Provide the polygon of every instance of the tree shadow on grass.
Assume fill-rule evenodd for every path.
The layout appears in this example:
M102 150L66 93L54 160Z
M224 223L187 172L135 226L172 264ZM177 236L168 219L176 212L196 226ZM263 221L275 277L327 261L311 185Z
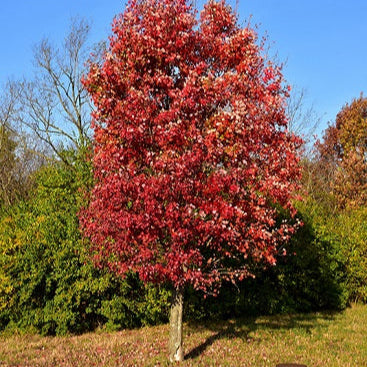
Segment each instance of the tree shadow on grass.
M221 332L219 332L215 334L206 339L205 342L201 343L201 344L194 348L188 353L186 354L184 358L185 360L194 359L198 357L203 353L204 353L206 349L212 345L215 341L221 339L222 337Z
M189 352L185 356L185 360L194 359L198 357L205 352L206 349L208 348L218 340L225 339L231 339L238 338L243 339L247 341L254 341L255 339L249 336L249 332L256 330L255 325L255 319L247 319L246 328L239 328L239 320L218 321L214 321L211 323L207 323L207 321L204 325L192 324L191 327L195 330L201 330L205 329L210 330L216 333L207 338L204 342L199 345L195 347Z
M301 330L307 334L311 334L313 329L321 327L328 327L327 321L333 321L338 312L322 312L324 313L298 314L282 315L234 319L236 320L206 322L202 325L195 323L189 324L194 333L197 330L209 330L215 333L210 336L203 342L188 352L185 356L185 360L194 359L198 357L202 354L213 344L218 340L239 338L247 342L260 342L262 339L257 339L251 336L253 332L266 329L271 330L285 330L296 329Z

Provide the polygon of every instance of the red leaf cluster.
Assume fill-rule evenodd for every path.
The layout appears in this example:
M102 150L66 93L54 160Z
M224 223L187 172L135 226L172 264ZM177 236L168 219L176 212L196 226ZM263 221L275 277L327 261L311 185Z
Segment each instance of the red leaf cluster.
M122 15L115 20L109 48L101 65L93 64L84 82L96 107L94 115L95 148L93 162L96 182L89 205L81 214L82 229L95 246L97 262L122 275L132 269L145 281L161 282L168 281L178 288L190 283L196 288L206 290L224 279L242 278L249 275L245 259L274 264L277 245L288 238L294 228L288 223L277 223L275 207L279 205L294 212L291 202L300 174L296 150L301 141L286 131L285 101L288 89L284 87L280 68L265 60L254 30L237 26L235 15L224 2L209 1L198 18L187 0L131 0Z

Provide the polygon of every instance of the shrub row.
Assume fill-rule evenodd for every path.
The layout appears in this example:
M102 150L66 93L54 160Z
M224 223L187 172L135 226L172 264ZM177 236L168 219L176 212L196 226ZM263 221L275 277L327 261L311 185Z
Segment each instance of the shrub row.
M167 321L171 289L164 287L144 286L133 273L123 280L101 269L95 268L89 259L88 245L79 232L77 213L83 201L82 187L87 187L90 180L89 166L77 159L73 170L57 164L44 167L36 177L36 186L29 200L17 204L3 212L0 219L0 328L32 329L43 334L79 333L102 326L111 329L128 328ZM350 299L367 300L366 280L367 276L366 249L367 228L366 224L367 210L360 210L349 213L340 213L331 219L316 203L310 200L298 204L299 214L305 224L285 247L288 256L279 256L277 266L265 269L260 266L254 269L255 278L246 279L240 285L224 284L218 298L206 297L191 289L187 289L185 316L187 320L211 317L227 317L262 314L344 308Z

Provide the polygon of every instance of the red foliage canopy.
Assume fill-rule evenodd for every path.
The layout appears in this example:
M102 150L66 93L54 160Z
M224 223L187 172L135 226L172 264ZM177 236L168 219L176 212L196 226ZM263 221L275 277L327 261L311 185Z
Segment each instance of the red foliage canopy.
M281 206L294 211L290 202L300 175L296 149L301 140L288 133L284 105L289 90L284 87L280 69L264 59L254 31L249 28L241 29L237 24L235 15L224 2L209 1L198 19L188 0L131 0L123 14L115 20L109 47L102 64L92 64L84 82L96 107L94 115L95 148L93 162L96 182L89 205L81 214L82 228L94 245L97 262L122 275L130 270L138 272L143 281L169 281L177 288L191 283L195 288L206 290L223 279L242 278L250 274L246 263L261 260L274 265L278 243L287 239L293 228L289 223L276 221L276 207Z

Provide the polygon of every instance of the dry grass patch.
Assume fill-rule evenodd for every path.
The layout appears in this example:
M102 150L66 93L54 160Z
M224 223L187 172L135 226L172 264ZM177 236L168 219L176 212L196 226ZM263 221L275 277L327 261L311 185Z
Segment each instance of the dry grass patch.
M367 306L356 305L342 313L318 313L303 315L287 315L215 322L203 324L185 324L185 334L184 338L186 358L181 366L274 366L278 363L292 362L303 363L310 367L367 366ZM59 337L42 337L35 335L0 336L0 366L82 367L97 366L103 367L122 366L168 366L167 357L168 325L110 333L98 332L79 336Z

